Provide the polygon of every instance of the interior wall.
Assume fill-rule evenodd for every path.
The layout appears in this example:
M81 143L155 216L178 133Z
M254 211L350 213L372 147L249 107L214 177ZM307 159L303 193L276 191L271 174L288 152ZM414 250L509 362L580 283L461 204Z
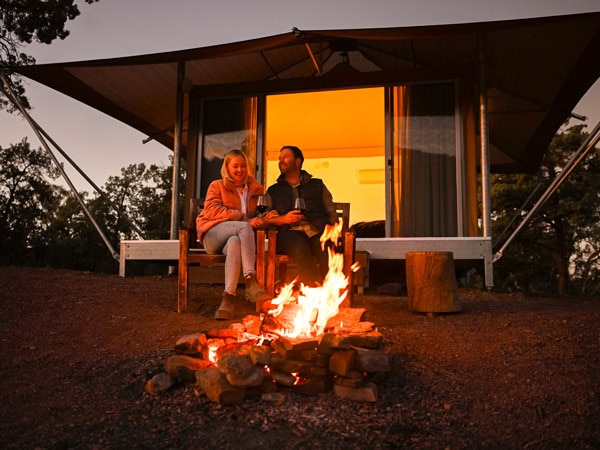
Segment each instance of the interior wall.
M267 157L266 174L266 186L273 184L279 175L277 161L281 147L292 144L301 148L305 157L303 168L316 177L322 178L334 197L334 201L351 203L351 224L362 221L384 220L386 215L385 195L384 88L379 88L358 89L275 95L266 97L266 111L265 144Z

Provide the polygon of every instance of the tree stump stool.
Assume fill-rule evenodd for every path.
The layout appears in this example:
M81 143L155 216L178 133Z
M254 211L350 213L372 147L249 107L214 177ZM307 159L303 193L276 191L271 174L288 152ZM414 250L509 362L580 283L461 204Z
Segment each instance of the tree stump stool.
M426 313L431 316L436 313L459 312L461 308L458 297L458 287L456 279L453 252L406 252L406 276L408 295L408 310Z

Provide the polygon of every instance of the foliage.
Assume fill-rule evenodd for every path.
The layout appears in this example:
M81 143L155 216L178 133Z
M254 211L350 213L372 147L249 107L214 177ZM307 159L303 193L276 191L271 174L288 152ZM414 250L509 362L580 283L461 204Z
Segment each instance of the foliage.
M24 45L34 41L45 44L49 44L56 39L65 39L70 33L65 28L66 21L75 19L80 13L79 9L73 0L0 0L0 65L11 66L29 65L35 63L35 58L20 51ZM13 74L10 78L11 88L20 98L24 106L29 107L28 102L24 95L24 88L19 77ZM9 104L7 99L0 97L0 109L6 108ZM90 4L99 0L85 0L85 2ZM13 107L8 109L13 112Z
M88 219L75 195L60 186L51 184L48 179L55 180L59 174L41 148L33 151L25 139L19 144L4 149L0 148L0 237L3 251L0 264L29 264L107 272L116 272L118 267L101 236ZM134 164L122 169L120 176L111 176L102 188L104 195L83 192L79 194L95 221L114 250L118 253L120 240L138 237L133 224L140 229L141 234L148 239L169 239L172 165L165 167L154 165L147 166L143 164Z
M0 246L3 250L0 254L0 262L4 264L11 263L24 263L32 248L45 243L46 237L46 232L53 222L54 214L59 203L59 190L47 179L56 179L58 175L57 170L52 167L51 159L40 149L33 150L25 138L20 143L6 148L0 148Z
M507 247L502 257L494 266L496 284L503 287L520 289L528 292L555 293L562 295L570 293L584 294L600 282L600 269L598 262L600 247L600 157L597 150L593 150L571 173L562 184ZM561 173L568 161L586 138L583 125L571 127L555 136L536 175L514 174L493 175L491 188L493 232L496 241L515 216L519 219L506 231L510 232L532 208L535 201ZM529 203L524 203L539 182L541 188Z
M98 223L114 250L118 252L120 241L124 239L133 239L142 237L148 239L169 239L171 192L171 181L169 177L173 166L162 167L140 163L131 165L122 169L120 176L110 176L102 189L104 196L98 195L88 201L87 205L94 219ZM102 240L71 195L69 200L61 210L66 210L63 216L71 221L65 222L57 236L64 236L61 251L53 251L52 254L60 258L65 254L70 254L76 264L52 264L60 266L105 272L117 272L117 266ZM135 231L134 226L141 232L141 236Z

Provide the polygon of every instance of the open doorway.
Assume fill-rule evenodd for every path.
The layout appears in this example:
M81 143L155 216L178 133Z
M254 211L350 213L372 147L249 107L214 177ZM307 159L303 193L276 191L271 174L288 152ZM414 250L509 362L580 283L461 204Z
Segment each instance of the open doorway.
M384 88L357 89L276 95L266 96L265 148L267 161L264 185L269 186L274 183L279 175L277 162L280 148L285 145L295 145L302 149L305 157L303 168L314 176L323 180L333 195L334 201L351 203L350 225L363 221L385 220L386 216L385 171L385 125Z

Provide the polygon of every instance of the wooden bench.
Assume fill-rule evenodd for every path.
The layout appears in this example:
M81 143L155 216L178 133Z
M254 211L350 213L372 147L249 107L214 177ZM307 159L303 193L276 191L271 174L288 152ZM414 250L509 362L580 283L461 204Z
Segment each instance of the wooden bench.
M189 272L190 266L224 266L226 257L222 254L208 254L202 245L197 239L196 226L196 218L204 203L204 199L191 198L190 201L190 212L185 224L179 231L178 279L178 298L177 309L178 313L184 312L187 308L187 303L189 292ZM257 263L256 273L258 282L264 286L265 271L264 266ZM257 242L257 254L264 254L264 243ZM256 310L260 311L260 306L257 302Z
M177 240L123 240L120 242L119 263L119 277L125 277L126 273L126 263L130 260L137 260L163 262L173 262L174 266L178 258L178 249L179 245Z

